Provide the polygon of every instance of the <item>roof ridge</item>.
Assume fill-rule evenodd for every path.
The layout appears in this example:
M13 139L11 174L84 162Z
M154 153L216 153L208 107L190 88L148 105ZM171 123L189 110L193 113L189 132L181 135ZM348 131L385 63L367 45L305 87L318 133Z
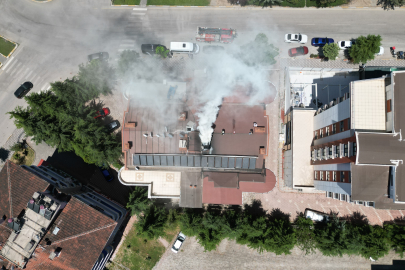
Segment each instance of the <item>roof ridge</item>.
M104 226L96 228L92 230L76 235L66 238L53 242L52 243L51 245L57 244L66 241L71 240L71 239L80 237L84 235L88 234L104 229L112 226L117 224L117 222L113 222L115 223L108 224Z
M10 173L9 166L9 162L11 161L7 161L7 170L8 186L9 197L10 205L10 218L13 218L13 210L12 203L11 186Z

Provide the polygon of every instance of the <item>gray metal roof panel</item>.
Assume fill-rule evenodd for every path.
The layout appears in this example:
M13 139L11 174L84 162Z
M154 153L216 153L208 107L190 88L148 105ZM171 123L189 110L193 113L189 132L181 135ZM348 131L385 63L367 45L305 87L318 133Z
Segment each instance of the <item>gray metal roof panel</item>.
M220 168L221 166L221 157L220 156L216 156L215 159L215 166L216 168Z
M140 162L142 166L146 166L147 164L147 159L145 155L140 155L140 161L142 162Z
M167 165L170 166L174 166L174 157L170 155L168 156L166 156L167 161Z
M231 157L230 159L229 157L228 168L235 168L235 158Z
M235 168L239 168L238 169L242 168L242 158L236 158L236 161Z
M183 155L179 158L181 158L181 166L186 167L187 165L187 156Z
M160 156L160 162L161 166L167 166L167 160L165 155L161 155L163 156Z
M147 155L147 165L149 166L153 166L153 156L151 155Z
M136 165L134 166L138 165L142 164L140 162L140 156L138 155L133 155L133 165Z
M181 166L180 160L180 156L177 155L172 157L174 157L174 166Z
M244 169L248 169L249 167L249 158L243 158L243 162L242 167Z
M153 156L154 160L154 166L160 166L161 164L160 160L160 156L159 155L155 155Z
M214 157L210 157L212 156L208 157L208 166L206 167L210 167L213 168L215 164L215 160Z
M227 168L228 166L228 157L222 157L222 168Z
M207 167L208 165L208 157L204 156L202 157L201 158L201 167Z
M257 159L255 158L250 158L249 167L249 169L255 169L256 167L256 163Z
M188 156L188 167L193 167L194 165L194 156Z

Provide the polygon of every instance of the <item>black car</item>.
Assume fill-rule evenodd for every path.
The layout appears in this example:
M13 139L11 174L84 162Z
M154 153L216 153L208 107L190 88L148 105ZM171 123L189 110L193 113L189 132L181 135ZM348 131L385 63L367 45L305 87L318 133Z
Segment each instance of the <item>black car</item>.
M109 54L106 52L98 52L100 53L96 53L89 55L88 56L88 61L91 62L93 60L98 59L102 61L105 61L109 59Z
M27 81L18 88L14 93L15 96L20 99L24 97L33 87L33 85L32 83Z
M164 46L159 44L142 44L141 46L141 50L143 54L151 55L155 55L156 53L156 48L160 46L161 47L162 47L166 50L168 49Z
M120 124L118 120L115 120L111 122L107 125L106 126L106 127L108 131L109 132L111 133L120 127Z
M224 47L216 45L206 45L208 46L203 46L203 52L209 54L220 53L224 51L225 50Z

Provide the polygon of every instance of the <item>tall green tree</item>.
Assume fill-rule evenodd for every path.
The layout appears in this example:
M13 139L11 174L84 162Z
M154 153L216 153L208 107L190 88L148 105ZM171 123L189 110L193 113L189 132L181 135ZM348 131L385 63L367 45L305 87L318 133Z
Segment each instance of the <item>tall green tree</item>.
M324 56L331 60L335 60L337 57L339 53L339 46L335 43L331 43L327 44L322 48Z
M382 39L380 35L368 35L367 37L363 36L358 37L356 41L349 50L350 57L351 57L354 63L361 63L365 64L368 60L372 60L379 51L379 46L380 48Z
M225 238L228 233L228 229L225 225L225 218L220 212L209 209L204 215L201 226L201 230L198 235L197 238L200 244L204 247L205 251L215 250L220 242Z
M79 66L79 70L78 74L74 78L76 89L79 93L75 93L77 97L82 92L82 99L86 101L92 99L99 97L101 94L106 95L110 94L116 83L116 76L114 68L106 61L98 61L92 61L86 64L87 65L82 64Z
M249 43L242 46L240 52L238 56L244 63L250 66L256 66L254 65L263 66L267 66L275 64L276 62L275 58L278 54L278 48L271 44L269 44L268 39L266 35L261 33L256 36L255 40Z
M133 191L129 196L129 200L127 204L127 208L131 210L131 215L138 215L142 212L149 208L152 203L152 202L148 197L148 191L147 187L135 186Z
M405 1L405 0L378 0L377 3L377 5L380 5L383 9L388 11L389 10L391 9L394 10L396 6L397 7L402 7L404 5Z
M245 213L240 225L241 229L240 235L236 237L236 242L239 244L246 245L252 248L256 249L260 252L266 251L265 245L267 225L267 220L266 216L249 214Z
M135 228L138 234L147 239L152 240L164 235L164 226L166 222L167 218L167 214L164 208L151 205L143 212L143 216L140 216L138 221L135 226Z
M325 222L319 222L315 224L315 234L317 243L317 247L324 255L329 256L341 256L346 253L348 242L346 226L346 221L341 221L334 215L329 221Z
M120 57L118 61L117 71L119 76L122 78L124 77L136 68L137 64L141 62L140 56L138 55L140 54L135 51L131 50L124 50L120 55Z
M183 233L188 236L195 236L199 234L202 230L202 222L204 214L204 211L201 209L186 208L181 216L179 220L180 222L180 228Z
M403 258L405 250L405 226L403 225L393 224L389 224L384 226L385 231L386 230L387 234L387 238L389 239L391 247L395 250L396 254L397 253Z
M296 243L296 239L295 232L288 219L277 219L271 220L268 223L265 235L264 248L267 251L273 252L278 255L285 254L290 254Z
M316 246L316 242L314 230L314 224L312 220L304 217L302 216L298 216L295 222L296 229L295 229L297 241L297 245L301 250L305 252L305 256L315 252Z

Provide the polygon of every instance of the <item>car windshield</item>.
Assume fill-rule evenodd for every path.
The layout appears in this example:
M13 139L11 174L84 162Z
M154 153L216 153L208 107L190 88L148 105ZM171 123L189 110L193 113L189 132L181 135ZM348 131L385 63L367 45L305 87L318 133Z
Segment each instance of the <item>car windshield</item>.
M300 35L302 34L298 35L298 40L301 41L302 39L302 35Z
M345 41L342 41L341 44L341 46L345 46Z
M111 128L115 128L117 125L117 123L116 122L112 122L111 124Z
M99 113L101 116L104 116L105 114L104 110L100 110Z
M319 39L317 38L315 38L315 43L318 43Z
M288 40L291 40L291 34L288 34L287 37Z
M303 47L299 47L298 49L297 47L297 53L304 53L304 48Z

